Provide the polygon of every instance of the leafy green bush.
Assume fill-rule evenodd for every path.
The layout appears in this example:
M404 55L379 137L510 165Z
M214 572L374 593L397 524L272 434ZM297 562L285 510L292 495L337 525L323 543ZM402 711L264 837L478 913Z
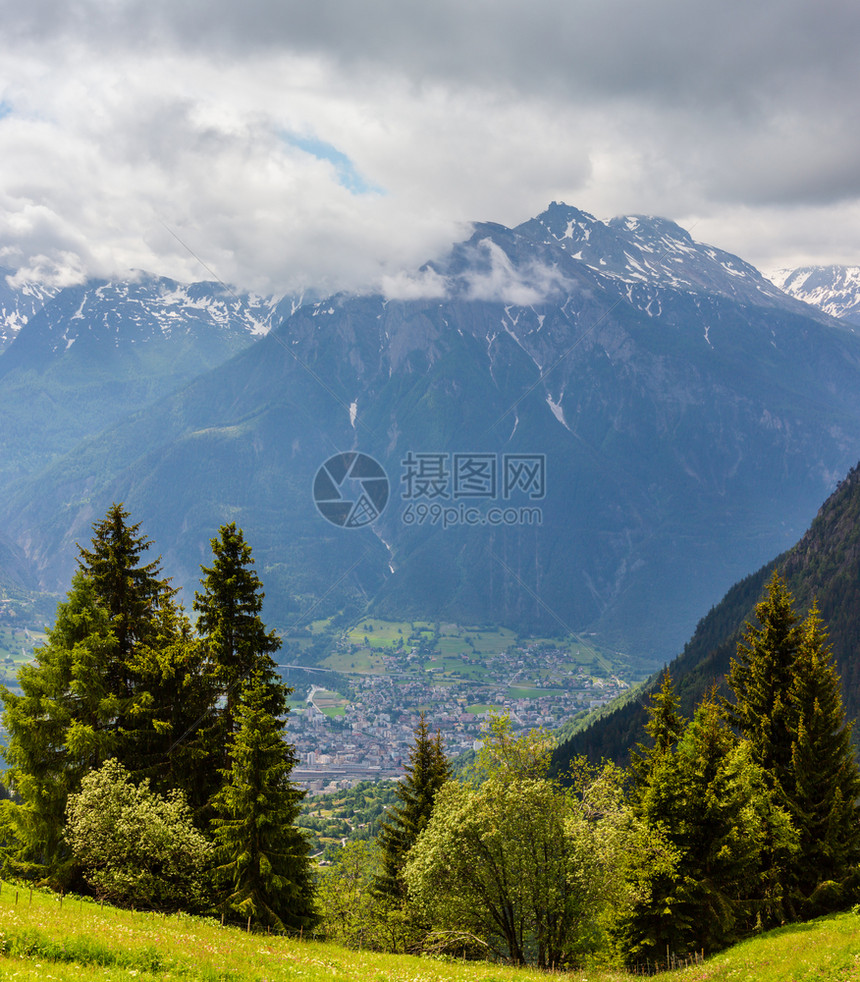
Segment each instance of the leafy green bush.
M147 779L134 786L129 774L116 759L112 759L83 779L80 793L68 797L66 837L75 858L82 868L85 879L100 897L117 904L160 910L198 909L205 900L204 886L212 847L193 825L190 810L181 792L174 791L163 797L151 791Z

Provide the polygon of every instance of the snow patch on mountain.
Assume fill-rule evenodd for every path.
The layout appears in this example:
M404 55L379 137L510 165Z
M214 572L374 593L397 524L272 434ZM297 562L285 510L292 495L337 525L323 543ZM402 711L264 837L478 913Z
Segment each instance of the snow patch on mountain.
M303 297L262 296L252 292L238 293L223 284L212 282L182 283L134 270L128 280L115 282L93 281L86 284L57 289L28 282L19 286L12 271L0 269L0 350L7 346L37 314L41 318L42 329L55 334L55 350L66 350L84 333L94 336L110 336L115 342L144 343L148 340L183 336L191 332L212 332L250 339L262 336L296 310Z
M16 336L33 315L39 312L59 291L55 288L30 281L19 282L12 270L0 266L0 352L4 349Z
M860 325L860 266L832 265L828 266L810 266L778 270L770 274L771 281L790 296L820 309L834 317Z
M547 393L546 400L549 407L555 417L566 429L570 430L570 428L566 421L561 403L563 396L563 391L559 397L559 401L555 402L550 393Z

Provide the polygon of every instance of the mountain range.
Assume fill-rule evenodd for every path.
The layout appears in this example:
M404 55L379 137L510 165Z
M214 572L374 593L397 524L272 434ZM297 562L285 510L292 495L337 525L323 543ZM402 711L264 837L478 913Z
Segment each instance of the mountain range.
M214 283L186 287L142 274L125 284L89 284L60 291L19 330L0 358L2 441L0 529L22 554L42 589L64 590L74 567L75 548L113 500L122 500L155 542L176 582L192 591L219 523L235 519L251 541L268 595L267 617L280 629L346 607L390 616L501 623L526 631L587 632L652 664L674 656L700 617L732 583L796 541L827 494L860 456L860 343L849 322L788 294L738 257L698 242L667 219L627 216L607 222L556 202L542 214L514 228L483 223L446 255L403 279L395 295L341 295L308 301L240 296ZM313 504L319 471L333 457L347 470L364 460L369 455L388 477L388 493L379 517L347 529L332 523ZM503 478L517 460L543 466L543 493ZM366 509L369 477L356 472L336 492ZM507 508L511 523L490 524L489 507ZM464 521L466 505L477 509L475 523Z
M83 440L217 365L267 331L292 311L293 299L237 294L218 283L180 284L168 279L139 273L123 283L92 282L44 294L29 288L14 292L7 289L5 332L14 337L0 358L0 439L4 450L0 463L0 489L14 481L32 476ZM18 326L29 302L35 307L40 299L45 301Z

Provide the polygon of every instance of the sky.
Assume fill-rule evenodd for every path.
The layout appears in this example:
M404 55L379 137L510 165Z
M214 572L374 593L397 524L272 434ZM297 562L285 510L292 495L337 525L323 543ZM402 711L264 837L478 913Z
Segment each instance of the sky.
M559 199L606 220L618 214L654 214L675 220L696 238L735 253L765 271L806 264L860 264L860 5L853 0L720 0L403 0L0 0L0 264L16 271L14 284L34 279L62 286L91 276L120 277L137 268L185 281L218 278L240 288L265 293L377 289L392 284L466 235L473 220L518 225Z

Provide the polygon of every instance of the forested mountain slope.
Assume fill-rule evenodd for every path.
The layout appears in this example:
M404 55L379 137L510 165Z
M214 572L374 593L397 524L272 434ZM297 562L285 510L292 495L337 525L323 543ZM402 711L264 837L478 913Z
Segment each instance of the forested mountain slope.
M683 710L688 716L714 681L722 683L746 622L754 617L753 610L774 568L780 572L804 614L816 599L827 627L841 679L847 715L855 720L860 712L860 465L856 466L821 507L808 531L795 546L732 587L721 601L700 622L692 638L669 666L681 697ZM658 676L654 676L642 694L563 743L555 753L555 766L563 768L568 760L583 753L594 759L605 757L625 762L629 749L644 737L643 727L648 693L659 687Z

